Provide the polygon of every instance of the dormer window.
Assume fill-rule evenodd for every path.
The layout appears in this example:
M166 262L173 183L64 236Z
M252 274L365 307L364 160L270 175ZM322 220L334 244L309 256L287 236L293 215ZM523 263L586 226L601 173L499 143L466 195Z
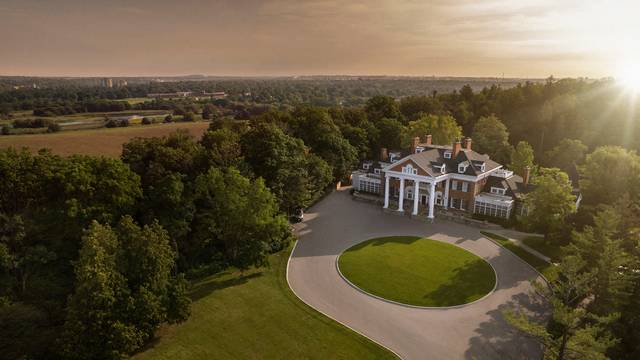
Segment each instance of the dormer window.
M504 188L495 187L491 187L490 193L500 195L505 195L506 191Z
M482 163L480 166L480 170L481 172L485 172L486 166L485 168L485 163Z
M451 151L445 151L444 154L444 158L447 159L451 159L451 155L452 155Z
M467 161L458 164L458 172L461 173L461 174L466 172L468 165Z
M424 148L422 147L416 147L416 151L414 152L419 153L420 153L424 151Z
M369 170L370 166L371 165L367 163L363 163L363 165L362 165L364 170Z
M446 165L444 164L437 164L433 165L434 168L435 169L441 173L441 174L445 174L446 170Z
M410 164L407 165L403 167L402 168L402 173L416 175L417 173L417 169L415 168Z

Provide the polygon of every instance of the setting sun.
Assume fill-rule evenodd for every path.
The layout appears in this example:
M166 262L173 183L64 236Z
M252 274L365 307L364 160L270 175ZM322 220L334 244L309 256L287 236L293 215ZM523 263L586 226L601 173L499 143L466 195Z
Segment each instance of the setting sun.
M636 93L640 92L640 61L637 63L632 63L621 66L617 72L616 81L622 85L626 88Z

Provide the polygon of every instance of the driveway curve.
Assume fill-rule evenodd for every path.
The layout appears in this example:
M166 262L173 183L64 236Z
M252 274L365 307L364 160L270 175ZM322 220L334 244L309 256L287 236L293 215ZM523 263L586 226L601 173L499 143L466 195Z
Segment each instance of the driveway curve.
M440 220L430 223L386 213L378 206L353 200L346 190L332 193L305 213L305 221L296 226L299 240L289 260L287 277L289 285L297 296L317 310L386 347L405 359L540 359L541 346L514 330L502 317L502 311L511 306L523 308L535 316L544 316L543 307L533 302L529 295L531 288L529 281L539 276L534 270L510 252L483 237L477 228ZM335 265L337 257L346 249L358 243L372 238L397 235L409 235L426 237L458 245L487 260L496 270L498 281L495 291L484 299L458 308L436 309L413 308L395 304L369 296L349 285L339 274Z

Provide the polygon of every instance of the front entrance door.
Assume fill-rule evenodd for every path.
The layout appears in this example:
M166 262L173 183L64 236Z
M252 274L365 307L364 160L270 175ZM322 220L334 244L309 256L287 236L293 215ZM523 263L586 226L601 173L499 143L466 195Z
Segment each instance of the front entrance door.
M428 195L426 194L421 194L420 203L423 205L427 205L428 201Z

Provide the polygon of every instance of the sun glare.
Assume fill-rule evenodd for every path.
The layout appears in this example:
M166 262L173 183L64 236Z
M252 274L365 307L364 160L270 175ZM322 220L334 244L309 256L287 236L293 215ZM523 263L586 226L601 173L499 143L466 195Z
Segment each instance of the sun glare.
M640 93L640 60L634 64L630 64L620 67L618 71L618 75L616 77L616 81L622 85L626 88L636 93Z

